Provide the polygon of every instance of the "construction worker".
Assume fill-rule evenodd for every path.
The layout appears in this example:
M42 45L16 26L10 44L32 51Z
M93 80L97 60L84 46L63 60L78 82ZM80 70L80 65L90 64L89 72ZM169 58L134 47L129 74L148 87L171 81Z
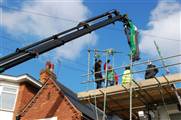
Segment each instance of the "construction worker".
M113 66L109 66L109 69L107 71L107 86L113 86L114 84L114 77L115 73L112 67Z
M148 79L156 77L155 76L158 72L158 68L150 62L149 63L147 66L147 69L145 73L145 79Z
M104 66L104 70L106 73L106 69L110 69L111 64L110 66L110 60L109 59L105 62Z
M114 81L115 83L113 84L118 85L119 76L118 75L115 71L114 74Z
M97 87L97 89L102 87L103 77L102 78L101 66L102 62L103 61L99 60L95 62L94 69L95 75L94 73L95 77L95 81L97 85L96 89Z
M113 82L114 78L113 75L114 77L114 71L113 73L112 66L110 64L110 60L109 59L105 62L104 67L105 77L106 77L108 78L104 80L108 80L105 82L107 82L106 85L107 86L105 87L110 86L114 85L114 80Z
M125 67L125 70L122 77L122 85L125 85L131 82L132 78L131 73L130 66L126 66L128 67Z

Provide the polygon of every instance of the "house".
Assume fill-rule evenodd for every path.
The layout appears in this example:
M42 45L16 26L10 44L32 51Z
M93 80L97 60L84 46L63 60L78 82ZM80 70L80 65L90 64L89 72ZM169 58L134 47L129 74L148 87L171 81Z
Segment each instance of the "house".
M30 75L24 74L26 75L21 75L17 77L6 75L0 75L0 116L2 120L12 120L16 110L16 112L17 112L23 108L29 101L38 91L42 85L41 83L37 81L32 77Z
M40 81L38 81L29 75L23 75L16 77L5 75L0 75L0 81L1 91L0 98L1 102L0 106L2 106L0 110L0 116L4 118L2 119L9 120L64 120L89 120L102 119L103 114L100 109L96 108L91 104L82 104L77 97L77 95L69 89L57 81L56 76L53 72L53 67L51 63L47 63L46 68L40 72ZM117 120L119 119L115 116L107 116L112 120Z

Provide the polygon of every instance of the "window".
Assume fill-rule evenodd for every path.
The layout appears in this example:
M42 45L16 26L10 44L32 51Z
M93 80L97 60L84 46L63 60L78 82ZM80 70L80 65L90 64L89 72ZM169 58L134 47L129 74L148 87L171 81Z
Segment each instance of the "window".
M0 109L2 105L2 98L0 93Z
M39 120L57 120L57 117L54 117L50 118L38 119Z
M1 94L2 96L2 91L3 87L1 85L0 88L0 109L2 105L2 99Z
M8 86L0 86L0 109L11 111L13 111L15 103L16 96L17 90L17 88L16 87Z

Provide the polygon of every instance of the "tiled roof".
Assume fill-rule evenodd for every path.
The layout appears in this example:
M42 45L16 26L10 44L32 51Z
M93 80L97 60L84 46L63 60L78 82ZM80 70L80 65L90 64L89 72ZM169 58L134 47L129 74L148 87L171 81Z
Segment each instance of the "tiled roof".
M82 114L88 116L90 118L95 120L96 118L96 113L95 106L94 106L91 104L84 104L80 103L79 99L78 99L76 94L72 91L66 87L62 84L57 81L56 82L56 83L60 89L61 89L64 94L71 102ZM101 117L102 119L102 113L98 108L97 110L98 111L97 113L100 119Z

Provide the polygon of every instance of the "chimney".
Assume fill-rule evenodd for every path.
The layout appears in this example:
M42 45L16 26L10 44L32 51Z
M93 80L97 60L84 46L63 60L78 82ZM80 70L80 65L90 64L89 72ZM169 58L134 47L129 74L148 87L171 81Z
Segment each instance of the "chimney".
M40 74L40 81L43 85L48 79L56 80L56 76L53 71L54 71L54 64L53 64L49 61L47 61L46 64L45 69L42 70Z

